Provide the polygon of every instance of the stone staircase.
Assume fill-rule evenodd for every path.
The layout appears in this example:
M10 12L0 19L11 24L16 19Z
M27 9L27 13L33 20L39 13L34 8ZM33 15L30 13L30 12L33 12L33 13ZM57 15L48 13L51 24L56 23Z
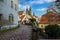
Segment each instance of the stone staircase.
M13 24L7 20L0 20L0 26L9 25Z

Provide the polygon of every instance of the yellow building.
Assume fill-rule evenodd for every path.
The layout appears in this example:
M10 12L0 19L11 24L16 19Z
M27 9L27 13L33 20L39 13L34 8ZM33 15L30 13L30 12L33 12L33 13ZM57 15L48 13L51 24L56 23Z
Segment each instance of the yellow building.
M51 5L48 9L46 14L42 15L41 20L40 18L39 28L46 28L44 27L50 24L58 24L60 27L60 0L56 0L55 3L54 5L54 3L52 4Z
M39 23L39 28L45 29L45 25L46 26L50 24L58 24L60 27L60 15L59 15L55 12L52 11L48 12L46 14L42 15L42 16Z

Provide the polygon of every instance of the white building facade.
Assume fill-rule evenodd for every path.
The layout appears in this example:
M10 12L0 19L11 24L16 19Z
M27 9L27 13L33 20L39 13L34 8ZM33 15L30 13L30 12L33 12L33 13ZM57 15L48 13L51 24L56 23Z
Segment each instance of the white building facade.
M0 0L0 21L1 19L0 25L3 20L2 26L3 25L4 25L4 22L7 22L5 24L9 24L7 25L11 24L18 25L18 0Z

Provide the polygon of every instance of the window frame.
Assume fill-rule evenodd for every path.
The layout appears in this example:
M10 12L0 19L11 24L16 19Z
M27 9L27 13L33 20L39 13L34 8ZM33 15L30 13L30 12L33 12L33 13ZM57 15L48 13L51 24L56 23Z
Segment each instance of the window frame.
M17 10L17 5L15 3L15 10Z
M13 1L11 1L11 8L13 8Z

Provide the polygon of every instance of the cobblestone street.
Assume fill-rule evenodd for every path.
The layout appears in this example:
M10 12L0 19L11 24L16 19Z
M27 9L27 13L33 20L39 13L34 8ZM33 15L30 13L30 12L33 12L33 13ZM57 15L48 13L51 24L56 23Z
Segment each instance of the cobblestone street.
M32 32L31 28L32 30L31 26L25 25L21 25L21 27L13 31L8 32L4 33L1 34L0 32L0 40L29 40L31 37L31 30Z

